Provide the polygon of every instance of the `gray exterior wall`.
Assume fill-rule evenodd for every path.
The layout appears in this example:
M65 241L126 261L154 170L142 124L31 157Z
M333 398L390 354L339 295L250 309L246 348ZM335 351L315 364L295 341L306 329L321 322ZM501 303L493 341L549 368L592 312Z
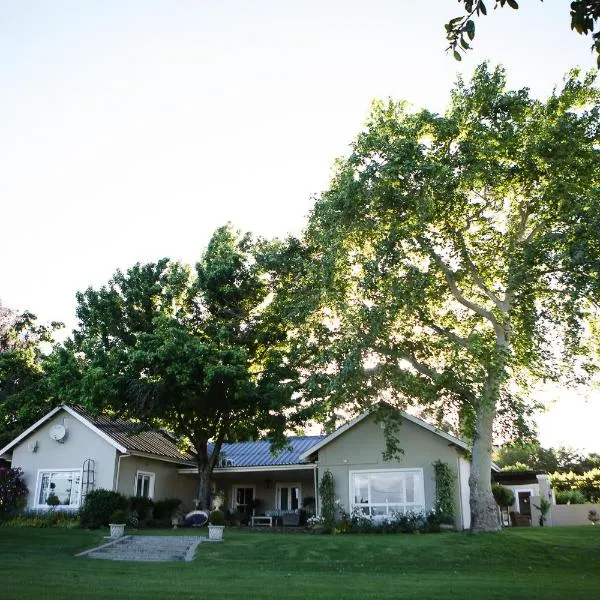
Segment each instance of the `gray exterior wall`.
M189 499L183 496L179 484L179 476L177 472L183 465L178 463L168 462L150 458L128 455L124 455L120 459L118 482L116 490L128 497L135 494L135 486L137 471L149 472L155 474L153 500L163 500L169 498L180 498L184 506L189 506Z
M462 451L445 439L405 419L402 423L398 436L400 445L404 452L401 460L384 461L382 455L385 450L385 441L382 429L373 416L369 416L333 440L318 451L319 483L325 470L329 470L333 476L336 497L340 499L345 510L350 513L350 472L359 470L398 469L419 468L423 470L423 479L426 510L431 510L435 504L435 477L433 463L438 460L446 462L455 474L456 526L461 529L465 527L460 501L460 480L458 462Z
M93 458L95 462L95 488L113 489L115 470L116 449L85 425L65 411L61 410L38 429L15 446L12 453L12 467L22 467L24 474L24 479L29 491L27 502L28 508L34 508L38 473L40 469L82 469L84 459ZM56 442L49 437L50 429L57 424L64 425L68 433L63 443ZM31 449L37 441L37 448L34 453Z

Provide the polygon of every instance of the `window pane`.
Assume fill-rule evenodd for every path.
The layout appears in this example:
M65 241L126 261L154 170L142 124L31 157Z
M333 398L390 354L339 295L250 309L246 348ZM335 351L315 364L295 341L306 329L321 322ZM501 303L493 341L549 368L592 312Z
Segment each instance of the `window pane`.
M371 498L371 502L375 504L380 503L385 503L396 502L394 503L404 502L402 473L375 473L370 475Z
M280 489L280 508L283 510L288 510L288 489L287 487L283 487L281 488Z
M299 488L294 487L292 488L291 489L291 509L296 511L299 507Z
M42 477L40 488L40 492L38 500L38 504L45 504L47 499L48 491L50 480L50 474L44 473Z
M354 474L354 503L359 504L368 504L368 490L369 480L368 475L362 474Z
M142 493L143 497L148 498L150 493L149 486L150 488L150 477L146 475L147 476L143 476L143 489Z
M81 476L79 472L59 471L54 472L46 472L41 474L40 488L37 501L39 505L46 505L49 495L54 495L58 500L60 505L67 506L79 505L81 481Z
M414 503L416 494L415 491L415 476L412 474L407 474L405 479L406 483L406 503Z

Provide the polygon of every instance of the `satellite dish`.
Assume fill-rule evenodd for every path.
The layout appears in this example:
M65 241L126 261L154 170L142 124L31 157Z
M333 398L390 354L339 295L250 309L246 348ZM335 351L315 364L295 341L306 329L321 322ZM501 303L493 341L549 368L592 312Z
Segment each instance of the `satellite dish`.
M52 440L59 442L63 442L66 436L66 428L62 424L58 424L53 426L50 430L49 435Z

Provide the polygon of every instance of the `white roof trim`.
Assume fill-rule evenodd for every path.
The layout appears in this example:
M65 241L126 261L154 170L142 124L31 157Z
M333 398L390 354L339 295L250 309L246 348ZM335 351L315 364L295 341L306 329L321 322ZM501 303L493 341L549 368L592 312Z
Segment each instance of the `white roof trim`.
M241 473L256 472L286 471L307 470L312 470L316 467L314 463L309 463L307 464L277 465L242 466L236 467L228 467L216 468L213 470L213 474ZM198 474L198 468L191 468L189 469L179 469L177 473L184 474Z
M42 424L49 419L61 409L60 405L52 410L39 420L23 432L13 440L10 443L0 450L0 456L2 456L9 450L17 444L23 439L36 429Z
M12 448L21 441L28 436L62 409L83 424L103 439L112 446L122 453L126 453L127 449L95 426L88 420L66 405L61 405L52 410L22 433L6 446L0 450L0 456Z
M367 411L353 419L310 448L300 455L300 460L307 460L309 456L323 447L347 431L372 414L372 411ZM468 444L462 440L440 430L426 422L403 411L400 411L401 417L429 431L466 450L470 450Z

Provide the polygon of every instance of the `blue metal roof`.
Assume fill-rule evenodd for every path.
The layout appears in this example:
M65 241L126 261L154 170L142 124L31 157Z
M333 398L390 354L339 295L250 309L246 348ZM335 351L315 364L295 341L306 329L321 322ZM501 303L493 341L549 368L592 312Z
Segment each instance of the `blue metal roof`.
M290 447L272 454L269 441L265 440L234 443L224 443L221 450L220 461L226 461L226 467L266 466L303 464L307 461L300 460L300 455L322 440L325 436L296 436L287 438Z

